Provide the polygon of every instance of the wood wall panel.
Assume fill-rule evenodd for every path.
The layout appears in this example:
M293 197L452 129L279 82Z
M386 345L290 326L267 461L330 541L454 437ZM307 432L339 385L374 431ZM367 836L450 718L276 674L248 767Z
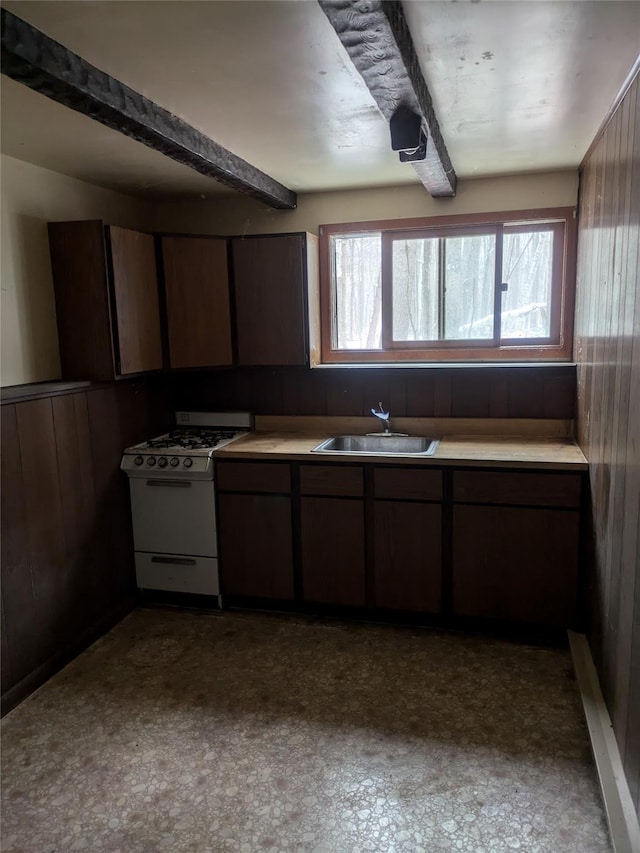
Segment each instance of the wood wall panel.
M36 624L36 615L27 538L27 529L25 499L16 412L14 404L2 407L0 422L1 432L1 451L0 455L1 481L0 495L1 501L1 588L3 611L3 625L6 630L6 641L8 656L2 658L3 691L26 676L38 663L37 637L32 627ZM8 667L10 681L8 685L4 681Z
M66 582L64 615L71 632L68 639L72 640L75 633L82 629L85 619L98 613L101 605L90 596L94 571L92 534L95 522L95 494L90 444L88 440L88 422L86 394L72 394L53 398L52 403L57 455L59 492L61 501L63 530L66 551L65 558Z
M302 368L247 368L190 372L173 376L177 409L246 409L260 415L328 415L335 416L366 415L381 401L390 408L392 416L427 417L574 418L575 368L571 365L550 367L478 368L325 368L318 370Z
M28 551L30 560L36 620L39 627L39 654L45 654L48 649L65 643L67 626L65 609L66 551L58 474L55 433L53 423L52 402L49 398L17 404L16 411L25 499Z
M588 595L591 618L590 641L630 788L640 815L640 449L640 86L637 76L583 166L580 183L577 302L576 307L576 351L578 387L577 421L579 441L590 463L592 537Z
M171 412L162 387L138 380L71 393L58 394L2 405L1 489L2 671L2 712L12 707L108 628L132 606L135 578L127 481L118 468L124 447L167 428Z

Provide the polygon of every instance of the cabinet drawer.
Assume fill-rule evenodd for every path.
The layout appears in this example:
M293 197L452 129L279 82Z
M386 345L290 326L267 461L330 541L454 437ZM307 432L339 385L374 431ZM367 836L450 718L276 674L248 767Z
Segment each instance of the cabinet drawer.
M454 473L454 485L453 489L454 501L493 504L530 505L576 508L580 507L581 483L581 475L570 474L512 473L467 471Z
M290 466L286 463L245 463L219 462L216 466L216 486L218 490L254 492L275 493L289 493L291 489Z
M440 471L397 468L385 468L374 469L374 493L376 498L391 499L420 500L442 500L442 475Z
M314 465L302 465L300 471L300 485L302 494L337 496L350 496L359 497L363 495L363 469L359 467L349 467Z
M137 587L141 589L154 589L205 595L219 595L218 570L218 562L216 558L194 557L187 555L176 555L136 553L135 560Z

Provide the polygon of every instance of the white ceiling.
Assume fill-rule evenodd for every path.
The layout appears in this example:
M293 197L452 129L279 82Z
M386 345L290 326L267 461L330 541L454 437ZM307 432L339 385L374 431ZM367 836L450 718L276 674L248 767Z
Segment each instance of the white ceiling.
M316 0L262 0L79 2L8 0L2 5L106 72L170 110L230 150L297 192L418 182L414 170L390 150L387 126ZM554 2L523 0L410 0L403 5L454 167L460 178L577 167L640 51L640 2L625 0ZM105 186L149 196L208 195L225 190L220 185L4 77L2 81L2 150L6 154Z

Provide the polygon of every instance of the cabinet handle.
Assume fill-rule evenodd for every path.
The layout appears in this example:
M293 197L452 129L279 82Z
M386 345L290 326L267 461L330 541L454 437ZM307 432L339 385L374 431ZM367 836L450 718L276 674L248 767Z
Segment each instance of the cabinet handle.
M151 556L151 563L157 563L173 565L178 565L187 566L196 565L196 559L188 558L180 558L156 556Z
M146 485L156 487L168 487L185 488L189 488L193 485L190 481L174 480L168 480L156 479L154 480L147 480Z

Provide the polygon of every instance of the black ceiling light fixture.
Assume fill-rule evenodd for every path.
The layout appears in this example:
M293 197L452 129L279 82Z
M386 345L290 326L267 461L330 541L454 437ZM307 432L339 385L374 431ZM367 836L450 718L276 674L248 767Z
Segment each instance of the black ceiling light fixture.
M404 12L401 0L317 0L383 116L390 125L392 149L399 152L400 162L409 162L429 194L435 198L451 198L455 196L457 180L435 112L431 95L424 77Z
M392 115L389 121L392 150L399 152L400 162L414 162L426 159L427 141L427 136L424 130L422 116L406 105L401 104Z

